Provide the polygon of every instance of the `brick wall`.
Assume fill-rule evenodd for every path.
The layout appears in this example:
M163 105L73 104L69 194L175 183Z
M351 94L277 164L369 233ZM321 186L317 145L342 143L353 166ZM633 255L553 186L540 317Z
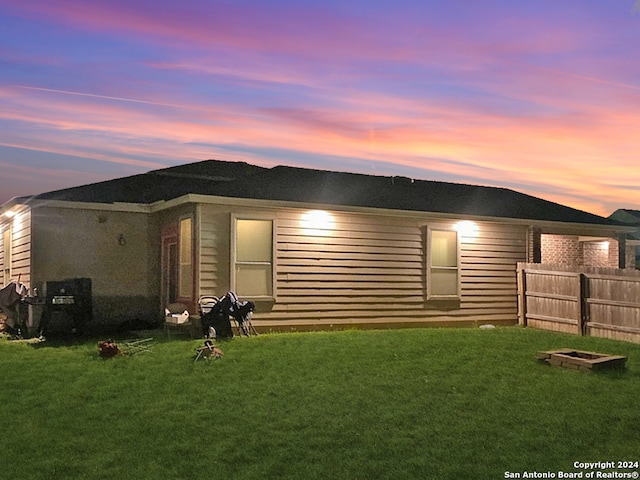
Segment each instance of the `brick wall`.
M543 234L541 239L542 259L542 264L569 265L583 265L582 260L582 254L578 237L574 236L567 236Z
M600 267L607 267L618 268L618 243L614 238L607 241L598 241L590 242L580 241L577 236L543 234L541 239L542 251L542 263L547 264L579 266ZM631 267L634 265L629 263L629 255L627 252L627 266Z
M610 241L586 242L582 242L583 246L583 265L595 267L607 267L618 268L618 245L617 241L612 240Z

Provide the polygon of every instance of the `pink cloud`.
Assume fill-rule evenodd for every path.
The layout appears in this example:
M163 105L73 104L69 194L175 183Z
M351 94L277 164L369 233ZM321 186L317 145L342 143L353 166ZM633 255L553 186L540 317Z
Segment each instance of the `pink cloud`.
M558 20L541 15L513 17L494 10L495 23L483 23L470 16L436 27L436 21L402 12L379 25L373 7L357 19L345 10L310 9L293 4L274 12L269 4L256 4L248 14L246 5L229 4L199 11L197 3L179 6L140 3L5 0L12 12L80 29L144 42L145 46L161 43L168 56L156 51L143 58L149 77L126 80L85 76L82 88L53 85L54 75L20 89L0 89L0 118L17 125L14 132L0 133L0 144L80 156L131 167L158 168L168 161L191 161L214 157L272 162L253 153L257 149L286 150L379 162L394 162L403 166L451 174L489 184L519 185L572 205L603 213L616 201L624 207L629 192L616 190L620 177L640 185L634 166L639 85L632 84L633 70L622 59L587 54L590 43L603 38L601 29L568 28L567 18ZM185 83L155 85L155 73L185 78ZM224 93L206 91L209 82ZM32 56L30 61L40 66L40 57Z
M198 110L198 116L179 117L173 104L159 106L168 109L164 116L146 112L140 103L83 96L70 103L51 92L43 92L37 99L27 96L14 112L4 110L0 116L43 125L42 148L65 154L85 156L111 162L159 169L159 163L134 160L133 156L181 159L188 161L214 157L229 158L225 145L297 150L327 155L361 158L450 173L454 162L457 175L490 184L504 182L531 186L531 191L565 191L569 194L547 193L545 197L604 214L609 213L596 201L586 200L593 196L595 183L602 198L617 198L613 188L618 178L627 178L640 182L631 171L635 149L633 131L640 118L633 112L621 113L604 109L589 111L587 116L600 121L583 121L578 117L573 124L561 116L513 118L470 111L463 106L448 108L378 96L375 103L365 94L349 97L351 110L342 108L265 110L262 114L218 116L216 108ZM603 158L616 158L616 164L603 166ZM248 155L236 153L234 159L245 159ZM492 172L499 172L500 178L491 178ZM57 141L60 132L70 132ZM77 130L91 135L76 135ZM197 106L181 105L186 109Z

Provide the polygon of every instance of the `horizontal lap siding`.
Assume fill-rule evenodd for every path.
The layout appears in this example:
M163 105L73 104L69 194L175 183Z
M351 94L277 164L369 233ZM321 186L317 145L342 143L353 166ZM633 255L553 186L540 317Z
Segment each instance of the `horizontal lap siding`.
M517 280L515 267L518 261L526 257L526 228L484 223L479 223L478 234L474 240L462 238L461 256L462 280L462 299L458 316L464 319L515 322L517 315Z
M335 223L328 235L312 236L298 225L300 215L292 212L291 216L278 218L277 253L277 277L278 299L273 314L281 312L282 317L288 319L298 317L319 320L385 316L396 310L420 308L423 301L423 291L422 238L420 230L392 221L377 225L373 218L343 214L334 214Z
M483 225L475 242L464 244L462 250L462 302L454 307L425 302L424 229L428 222L424 220L333 213L335 222L330 234L318 236L310 235L300 225L300 213L288 212L277 216L277 301L269 315L257 314L256 319L299 321L322 324L341 323L406 323L434 321L465 321L488 320L515 322L517 313L515 263L526 258L525 229Z
M12 219L13 225L12 235L11 260L11 280L17 280L19 277L21 282L30 287L31 277L31 210L24 210L17 215ZM9 261L5 256L3 251L3 267L7 268L5 264ZM0 274L0 281L2 277Z
M482 223L477 237L473 242L463 242L461 254L462 301L452 305L425 301L424 231L429 219L331 212L334 222L332 228L319 232L306 230L301 222L305 209L255 210L225 206L202 205L200 219L199 293L221 295L229 289L230 225L231 214L263 218L271 216L276 222L276 302L271 306L259 308L254 317L256 325L277 328L298 328L358 324L383 325L400 324L415 325L437 322L494 322L515 323L517 319L517 297L516 262L526 260L526 231L524 227ZM433 224L444 225L439 220Z
M199 230L199 279L198 283L199 295L211 295L222 296L229 288L228 281L229 263L229 212L219 211L214 207L205 205L201 207L198 224Z

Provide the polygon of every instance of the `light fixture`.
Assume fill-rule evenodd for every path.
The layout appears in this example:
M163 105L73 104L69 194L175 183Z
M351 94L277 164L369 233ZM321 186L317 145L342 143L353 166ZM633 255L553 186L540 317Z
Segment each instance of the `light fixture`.
M303 214L301 218L301 225L307 235L317 236L328 235L335 226L335 221L333 215L326 211L322 210L312 210Z
M454 228L458 233L462 239L469 241L474 241L478 234L479 229L477 224L472 221L467 220L456 223Z

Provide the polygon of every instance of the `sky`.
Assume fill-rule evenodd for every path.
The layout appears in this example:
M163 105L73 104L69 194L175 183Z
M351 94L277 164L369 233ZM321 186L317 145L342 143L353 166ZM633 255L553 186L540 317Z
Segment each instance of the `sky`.
M208 159L243 161L267 167L282 165L504 187L607 217L618 208L640 208L640 0L184 0L0 0L0 205L12 198L51 191Z

